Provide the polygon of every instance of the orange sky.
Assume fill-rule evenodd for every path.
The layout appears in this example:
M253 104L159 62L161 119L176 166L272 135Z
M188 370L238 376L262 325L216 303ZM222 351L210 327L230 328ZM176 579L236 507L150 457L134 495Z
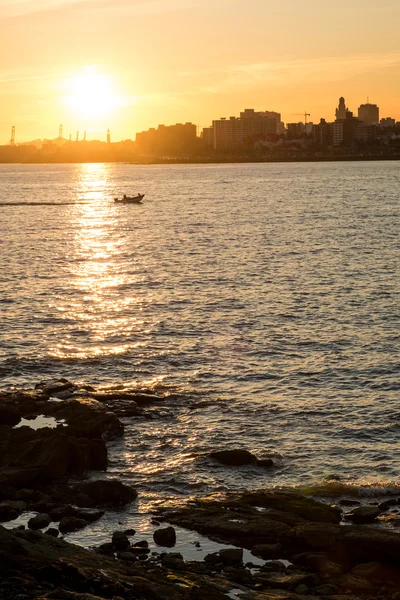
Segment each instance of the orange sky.
M156 125L191 121L202 127L209 125L213 118L236 115L245 108L279 111L285 122L302 120L297 114L308 110L314 123L322 116L332 121L339 96L344 94L348 107L353 111L368 98L381 107L381 117L391 116L400 121L400 2L391 0L302 0L239 0L0 0L0 143L8 143L12 125L16 126L17 142L43 137L57 137L59 124L63 122L65 135L86 129L90 138L104 139L109 126L114 140L134 137L136 132Z

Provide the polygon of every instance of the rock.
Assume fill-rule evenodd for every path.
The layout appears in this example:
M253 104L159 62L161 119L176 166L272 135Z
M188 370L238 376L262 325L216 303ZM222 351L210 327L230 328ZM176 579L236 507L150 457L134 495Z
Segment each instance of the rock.
M156 530L153 535L153 538L156 544L160 546L171 547L175 546L176 540L176 533L174 527L168 527L162 528Z
M69 391L72 393L78 387L72 383L66 380L60 380L45 384L39 385L37 389L41 389L42 393L48 396L54 396L58 393L65 391Z
M113 534L112 539L112 543L114 547L118 550L124 550L130 547L130 542L127 536L126 536L124 532L120 531L115 531Z
M60 433L55 433L47 428L39 430L32 430L27 427L14 429L2 462L2 467L8 467L14 470L14 477L19 473L20 479L18 484L35 480L44 481L52 481L60 478L67 474L69 461L68 450L69 445L67 435Z
M360 502L355 500L347 499L343 499L338 502L339 506L350 507L356 506L360 506Z
M301 584L294 589L295 593L300 594L305 594L307 593L309 589L307 585L303 584Z
M136 548L137 547L148 548L149 546L148 541L146 540L142 540L135 543Z
M105 513L105 511L91 508L74 508L73 515L78 518L84 520L88 522L94 522L100 519Z
M308 586L314 584L314 576L309 574L274 574L269 577L269 582L272 587L279 589L290 590L294 590L302 585Z
M51 523L51 519L49 515L45 514L40 514L28 520L28 527L29 528L33 530L37 530L45 528Z
M357 524L366 524L374 522L379 515L381 514L381 510L377 507L367 506L362 506L357 508L351 513L345 516Z
M75 491L78 493L82 493L91 498L96 505L106 505L116 506L125 505L134 500L137 496L136 490L116 480L97 480L75 486Z
M225 565L237 565L243 562L243 548L229 548L227 549L221 549L218 554L221 562Z
M377 562L367 563L360 564L353 568L351 572L352 575L367 581L375 586L385 585L389 581L394 583L400 590L400 570Z
M135 530L132 528L125 530L124 532L126 536L134 536L136 534L136 530Z
M75 512L75 508L71 505L63 505L55 508L49 513L52 520L56 522L61 520L61 519L65 517L76 516Z
M107 555L112 557L115 551L114 545L110 542L111 543L107 543L101 544L97 549L97 553Z
M57 538L59 534L59 530L55 528L48 528L45 533L46 534L51 536Z
M178 553L163 553L161 556L161 561L162 565L171 569L184 570L186 567L182 554Z
M257 457L249 451L240 449L233 449L231 450L223 450L219 451L211 452L209 456L225 465L232 466L240 466L252 464L257 464Z
M254 546L251 550L251 554L262 559L267 560L274 559L282 557L282 544L259 544Z
M313 499L291 491L267 490L244 493L240 498L249 505L271 509L275 509L283 513L290 513L308 521L327 523L340 523L341 519L341 514L340 510L317 501Z
M324 584L315 588L315 593L316 593L322 596L330 596L334 595L337 591L338 588L334 585L330 584Z
M62 534L69 533L82 529L87 526L87 521L73 516L69 517L66 516L61 519L59 525L59 530Z
M14 405L7 402L0 402L0 423L3 425L14 426L20 422L21 418L21 413Z
M399 502L398 499L390 499L388 500L383 502L378 505L378 508L382 511L386 511L391 508L395 506L398 506Z
M371 594L374 592L374 588L368 581L350 574L347 574L339 579L338 583L342 589L346 591L349 590L353 593L358 594Z
M216 566L215 565L219 563L220 563L220 559L219 554L215 552L216 553L211 553L206 555L204 558L204 562L208 563L208 564Z
M10 506L8 505L4 505L4 503L0 504L0 523L11 521L11 520L15 520L19 516L19 512Z
M272 459L268 458L264 459L258 459L256 460L256 464L261 467L268 468L273 467L274 465L274 463Z
M137 555L140 554L148 554L150 553L150 549L147 547L135 545L131 546L130 550Z
M137 556L131 552L122 552L118 553L118 558L126 562L136 562L137 560Z

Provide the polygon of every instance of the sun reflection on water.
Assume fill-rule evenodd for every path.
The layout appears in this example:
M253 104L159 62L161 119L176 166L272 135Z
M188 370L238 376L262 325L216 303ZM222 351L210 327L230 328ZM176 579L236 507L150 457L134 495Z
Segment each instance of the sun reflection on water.
M124 354L129 348L141 346L142 342L130 339L138 329L143 329L144 323L140 317L141 301L134 294L120 293L121 286L128 287L133 283L132 275L128 275L123 259L126 243L124 233L119 230L116 217L116 207L112 200L115 193L111 178L111 165L103 164L85 164L78 166L80 170L76 186L76 198L81 203L71 206L70 218L74 233L72 241L71 256L68 262L70 286L73 290L74 302L66 302L65 298L55 306L64 320L73 324L66 332L64 339L51 348L51 354L59 358L94 358L105 354L112 355Z

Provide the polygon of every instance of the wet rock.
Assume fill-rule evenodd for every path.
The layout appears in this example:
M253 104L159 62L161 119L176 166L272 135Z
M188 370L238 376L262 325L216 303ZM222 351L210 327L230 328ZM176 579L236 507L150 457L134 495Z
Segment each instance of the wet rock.
M271 586L278 589L289 590L294 590L300 586L303 585L307 586L312 585L315 581L314 576L310 574L274 574L269 577L269 582Z
M15 426L20 422L21 418L21 413L13 404L6 402L0 402L0 422L2 425Z
M382 511L386 511L395 506L398 506L399 502L398 499L390 499L388 500L383 502L378 505L378 508Z
M96 505L103 505L118 506L125 505L134 500L137 496L136 490L116 480L98 480L76 485L75 488L75 493L82 493L89 497Z
M115 531L113 534L112 539L112 543L114 547L118 550L124 550L130 547L130 542L127 536L126 536L124 532L120 531Z
M49 512L52 521L56 522L61 520L62 518L66 517L75 516L75 510L73 506L71 505L64 505L55 508Z
M377 562L367 563L360 564L353 568L351 572L352 575L367 581L374 586L378 586L386 584L389 580L391 582L400 588L400 570Z
M204 558L204 562L214 566L220 563L220 558L218 553L216 551L215 553L211 553L206 555Z
M55 528L48 528L45 533L46 534L51 536L57 538L59 534L59 530Z
M184 570L186 567L182 554L178 553L163 553L161 556L161 561L162 565L166 567L171 569Z
M135 530L132 528L125 530L124 532L126 536L134 536L136 534L136 530Z
M175 546L176 540L176 533L174 527L168 527L162 528L156 530L153 535L153 538L156 544L160 546L171 547Z
M112 557L115 551L114 545L110 542L109 543L105 543L100 545L97 549L97 553L107 555Z
M19 516L19 512L14 508L7 503L8 504L2 503L0 505L0 523L5 522L7 522L15 519Z
M360 506L360 502L356 500L348 499L343 499L338 502L339 506L350 507L355 507Z
M341 588L346 591L349 590L353 593L358 594L371 594L374 592L374 588L368 581L363 579L360 577L356 577L351 574L347 574L339 579L338 583Z
M136 548L137 547L148 548L149 546L148 541L146 540L142 540L135 543Z
M368 524L374 522L379 515L381 514L381 510L377 507L369 506L363 506L358 508L357 508L351 513L347 515L347 518L357 524Z
M259 544L254 546L251 550L251 554L262 559L267 560L274 559L278 558L282 556L282 544Z
M286 568L284 563L282 561L276 560L274 561L269 561L265 564L263 566L261 570L264 572L268 572L281 573L285 572Z
M268 490L245 493L241 496L242 501L252 506L263 507L269 509L274 509L283 513L287 513L298 516L307 521L326 523L340 523L341 519L341 513L339 509L327 505L310 498L294 492L273 491Z
M237 565L243 562L243 548L229 548L227 549L221 549L219 552L219 558L221 562L225 565Z
M51 396L57 397L56 394L66 391L70 391L72 393L78 387L67 380L63 379L47 383L43 383L37 384L37 389L41 389L42 393L50 397Z
M209 456L214 459L223 464L229 466L240 466L252 464L257 464L257 457L249 451L240 449L232 449L230 450L223 450L219 451L211 452Z
M62 534L69 533L80 530L87 526L87 521L73 516L69 517L66 516L61 519L59 525L59 530Z
M268 468L270 468L274 466L274 464L273 460L269 458L264 458L266 459L258 459L256 460L256 464L261 467Z
M28 528L32 529L33 530L37 530L45 528L51 523L51 519L49 515L47 514L40 514L36 516L31 518L28 522Z
M74 516L80 519L82 519L88 522L94 522L98 520L105 514L105 510L99 510L91 508L74 508Z
M137 561L137 556L131 552L119 552L117 556L121 560L129 563L130 562L132 563Z

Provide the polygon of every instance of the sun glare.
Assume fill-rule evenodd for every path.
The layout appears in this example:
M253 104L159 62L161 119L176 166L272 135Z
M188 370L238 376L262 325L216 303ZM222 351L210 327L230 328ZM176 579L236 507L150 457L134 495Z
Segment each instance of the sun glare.
M110 116L118 107L123 105L123 101L116 88L112 78L110 76L97 72L95 68L87 67L83 73L68 80L67 85L67 95L65 100L71 108L76 116L94 119L101 117Z

